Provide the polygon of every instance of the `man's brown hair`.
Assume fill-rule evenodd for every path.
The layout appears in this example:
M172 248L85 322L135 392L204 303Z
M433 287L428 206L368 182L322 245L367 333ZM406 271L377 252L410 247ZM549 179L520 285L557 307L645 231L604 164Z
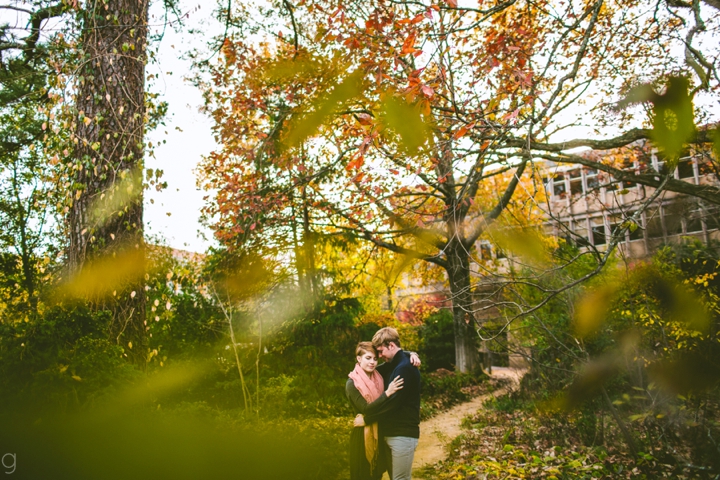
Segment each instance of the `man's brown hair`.
M372 340L372 344L376 347L382 346L386 346L390 343L394 343L400 348L401 346L399 336L397 330L391 327L384 327L376 332Z

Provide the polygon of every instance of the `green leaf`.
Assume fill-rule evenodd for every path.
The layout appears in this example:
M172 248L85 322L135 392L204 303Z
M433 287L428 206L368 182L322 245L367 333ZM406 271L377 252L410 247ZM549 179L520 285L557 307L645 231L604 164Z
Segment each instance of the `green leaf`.
M654 105L653 126L653 140L664 153L670 171L674 170L683 147L686 142L691 138L695 131L692 99L688 94L689 82L686 78L678 77L671 77L665 94L656 96L653 101Z
M411 104L401 97L394 95L388 95L383 105L383 122L386 128L393 130L400 136L401 146L408 153L412 155L417 154L422 146L429 140L431 131L427 124L423 119L418 105Z

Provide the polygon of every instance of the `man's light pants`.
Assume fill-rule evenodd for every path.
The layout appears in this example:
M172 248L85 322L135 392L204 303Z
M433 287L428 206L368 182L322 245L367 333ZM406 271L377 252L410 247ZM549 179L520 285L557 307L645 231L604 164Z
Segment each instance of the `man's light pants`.
M418 443L418 439L410 437L386 437L385 440L391 452L391 467L390 472L392 480L411 480L411 475L414 453Z

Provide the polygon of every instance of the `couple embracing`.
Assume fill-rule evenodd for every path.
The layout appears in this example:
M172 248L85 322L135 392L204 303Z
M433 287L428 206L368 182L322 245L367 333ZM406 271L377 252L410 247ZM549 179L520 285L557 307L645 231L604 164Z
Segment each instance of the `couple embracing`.
M389 327L378 330L371 342L361 342L356 349L357 363L346 384L346 395L357 413L350 441L350 460L351 480L379 480L384 471L388 471L392 480L410 480L413 458L419 435L420 385L419 360L416 354L403 351L397 331ZM378 366L378 357L386 362Z

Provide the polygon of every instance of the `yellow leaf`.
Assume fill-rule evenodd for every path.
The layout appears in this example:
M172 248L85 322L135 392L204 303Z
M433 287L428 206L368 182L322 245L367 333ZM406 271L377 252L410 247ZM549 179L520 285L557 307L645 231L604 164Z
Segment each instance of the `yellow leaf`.
M72 377L71 378L79 382L82 381L81 377L80 377L76 375L72 375Z
M329 88L315 101L310 106L309 111L295 115L290 123L284 143L286 148L292 148L298 146L310 137L316 134L320 127L324 123L349 100L359 95L363 89L363 72L358 70L352 73L340 83Z
M145 260L141 250L131 247L120 251L115 254L102 257L87 263L80 272L59 287L58 293L64 294L79 298L96 298L111 295L116 295L118 288L141 278L145 272Z
M400 136L401 146L404 150L410 154L417 154L422 146L426 144L431 138L431 130L429 126L423 119L420 112L422 105L411 104L399 96L390 94L385 101L383 105L384 114L383 121L385 127L394 131Z
M98 199L91 204L90 209L90 215L93 223L102 225L116 213L120 212L127 206L139 198L142 191L142 169L138 168L132 171L122 171L120 175L113 184L108 187Z
M502 250L511 252L524 258L532 263L541 264L545 264L549 262L550 258L548 247L543 240L542 234L537 230L533 228L510 228L496 227L490 229L491 238Z
M607 286L595 290L587 294L576 303L574 319L576 333L579 337L584 338L594 334L600 328L606 317L613 297L615 293L615 286Z

